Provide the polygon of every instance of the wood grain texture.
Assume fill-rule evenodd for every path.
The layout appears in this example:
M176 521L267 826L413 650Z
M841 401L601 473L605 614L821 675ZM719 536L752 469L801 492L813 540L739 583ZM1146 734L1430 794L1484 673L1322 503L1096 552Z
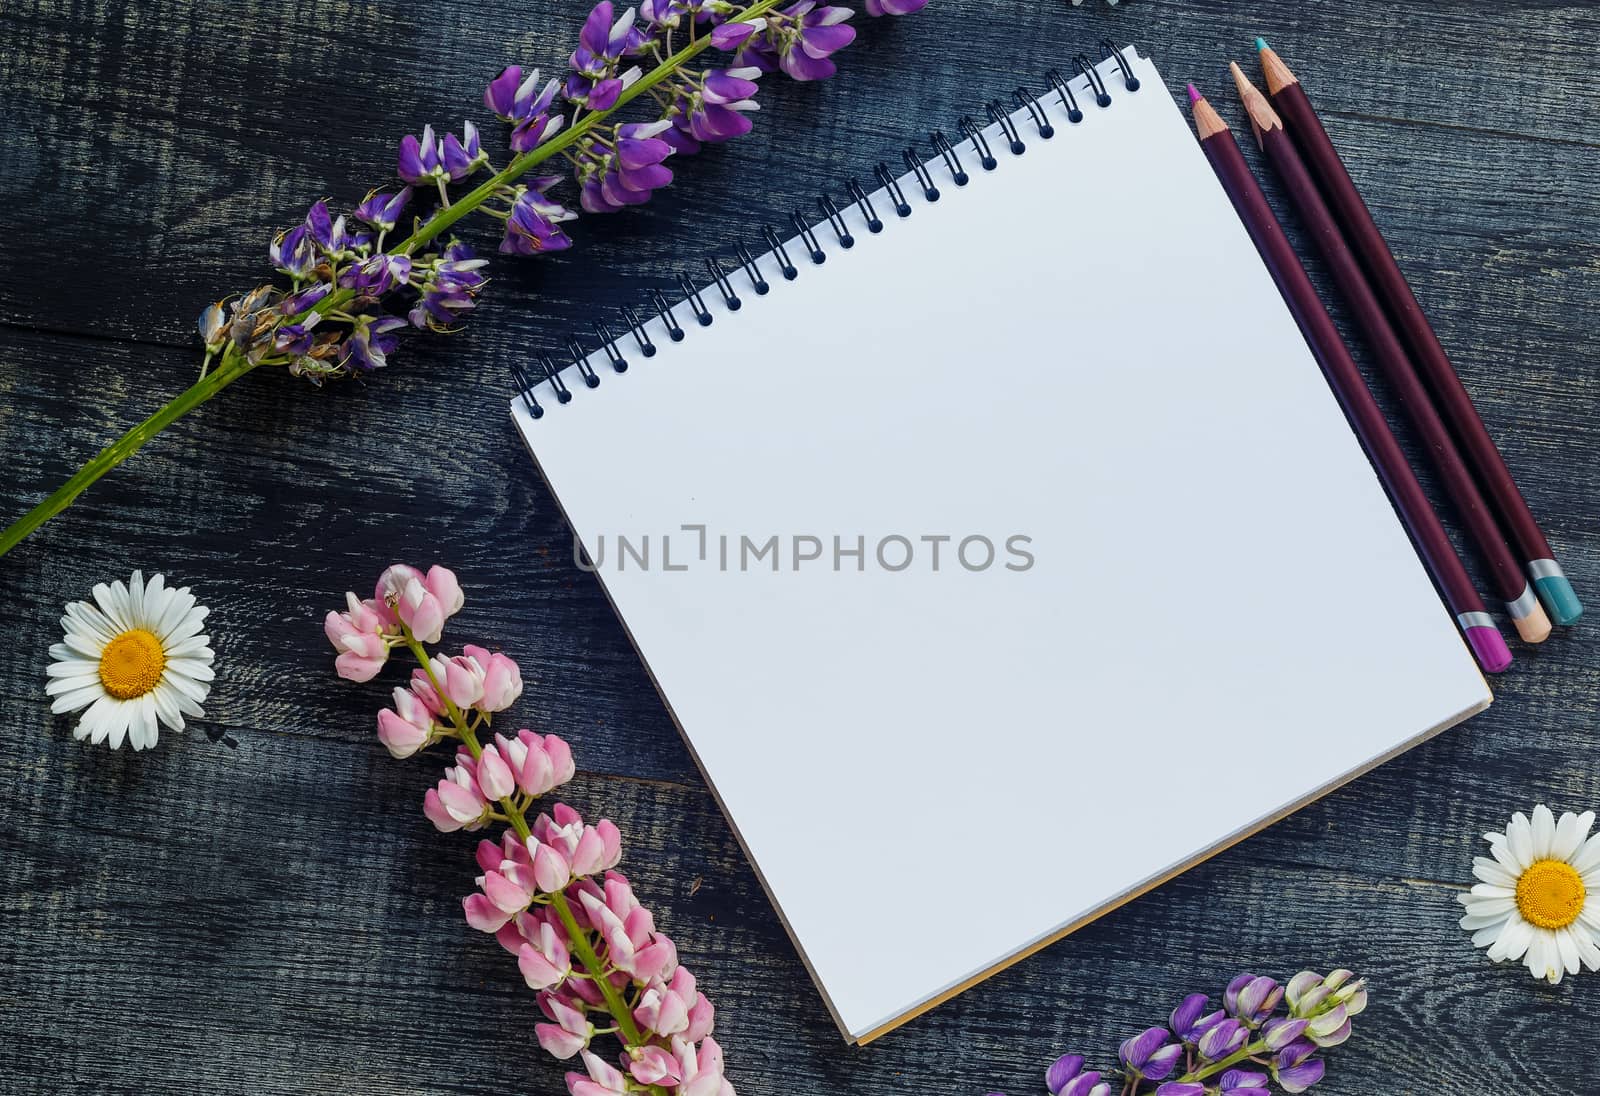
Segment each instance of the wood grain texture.
M631 301L846 177L1108 35L1150 49L1175 89L1192 76L1237 127L1223 63L1264 33L1302 76L1581 593L1600 598L1600 361L1590 330L1600 296L1599 105L1592 93L1600 8L1552 1L1317 0L1291 4L1134 0L1115 9L939 0L922 16L868 25L829 85L768 87L755 136L680 167L682 183L643 211L578 226L579 249L548 263L499 264L483 310L461 336L412 340L384 376L321 393L280 376L253 375L160 438L0 566L12 655L0 671L0 970L0 1092L560 1093L560 1071L532 1043L533 1001L505 954L461 923L458 902L473 876L469 841L436 834L416 809L436 761L391 762L372 739L379 689L334 681L317 617L391 558L451 562L470 588L454 637L504 644L530 682L517 718L572 739L584 770L569 799L618 820L629 840L625 866L720 1007L719 1030L743 1094L1037 1093L1044 1064L1063 1049L1104 1055L1195 987L1214 991L1242 967L1277 974L1343 962L1374 979L1374 1004L1334 1060L1324 1093L1591 1094L1600 977L1545 988L1474 953L1454 919L1481 833L1541 798L1559 810L1599 807L1600 647L1594 622L1519 656L1491 711L1215 859L865 1050L845 1049L593 580L572 568L566 531L507 423L508 368L600 310ZM0 438L11 458L0 518L17 514L193 377L190 318L208 301L262 277L266 239L320 194L348 202L385 175L401 128L473 114L483 79L505 61L559 62L583 12L557 0L377 2L27 1L0 6L0 96L15 132L0 160L0 194L14 229L0 236ZM131 568L160 569L211 604L220 676L203 733L172 736L140 758L81 748L43 703L43 667L62 603ZM957 931L983 931L984 909L1026 880L996 880L974 893L908 897ZM1004 828L1003 789L972 788L972 823ZM1040 871L1069 870L1074 843L1116 838L1068 833ZM848 835L848 820L818 787L818 812Z

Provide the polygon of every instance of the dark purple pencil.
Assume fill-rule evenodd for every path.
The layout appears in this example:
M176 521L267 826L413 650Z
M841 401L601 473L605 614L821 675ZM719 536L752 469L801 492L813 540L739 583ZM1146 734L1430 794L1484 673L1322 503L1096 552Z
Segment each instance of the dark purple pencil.
M1272 103L1286 121L1288 131L1326 195L1353 249L1358 253L1424 377L1439 408L1452 430L1502 524L1511 534L1541 598L1558 625L1572 625L1582 616L1582 605L1557 561L1547 540L1402 271L1296 76L1263 40L1256 39Z
M1291 199L1304 222L1407 413L1429 451L1437 471L1487 566L1498 597L1503 598L1520 637L1528 643L1542 643L1551 633L1550 619L1504 538L1480 490L1362 270L1275 111L1235 63L1230 67L1265 154L1278 172Z
M1290 308L1428 568L1480 665L1488 672L1499 673L1511 666L1512 654L1485 608L1446 532L1359 371L1356 364L1248 166L1227 125L1192 84L1189 91L1201 145Z

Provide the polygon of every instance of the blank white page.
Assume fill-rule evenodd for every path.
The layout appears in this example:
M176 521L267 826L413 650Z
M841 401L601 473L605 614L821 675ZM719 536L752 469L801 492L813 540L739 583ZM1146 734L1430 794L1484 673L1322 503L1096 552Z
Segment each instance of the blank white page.
M1056 95L1040 97L1057 132L1045 141L1020 110L1021 156L987 128L998 166L984 172L966 139L957 147L971 184L957 188L941 165L930 167L943 197L930 204L912 177L900 180L914 213L902 220L882 192L871 199L885 225L874 235L851 207L852 250L820 225L826 264L813 266L798 240L787 244L799 277L786 282L770 254L756 260L773 289L759 297L737 271L738 313L707 287L708 328L678 307L687 338L672 344L658 319L647 328L660 353L645 359L624 334L625 375L596 353L597 389L564 372L574 398L564 406L540 383L541 419L514 402L515 419L559 503L599 567L599 576L844 1034L862 1042L1487 704L1491 695L1263 265L1151 62L1135 60L1143 90L1128 94L1112 62L1100 66L1115 102L1096 108L1082 76L1072 84L1088 116L1073 126ZM963 537L995 543L995 564L969 571L953 555ZM741 536L758 546L777 535L779 570L766 558L740 569ZM833 537L847 550L865 537L865 567L833 557ZM1005 549L1010 536L1028 537L1029 568ZM926 537L951 536L934 571Z

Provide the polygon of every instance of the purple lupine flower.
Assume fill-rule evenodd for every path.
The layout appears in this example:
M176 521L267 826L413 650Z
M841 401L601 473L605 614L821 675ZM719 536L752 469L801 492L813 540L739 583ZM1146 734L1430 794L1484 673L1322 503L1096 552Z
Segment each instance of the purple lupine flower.
M886 15L895 16L910 14L919 11L927 5L928 0L865 0L865 9L870 16L877 17Z
M377 189L371 190L352 213L356 218L377 229L387 231L393 228L412 197L412 188L408 186L391 195Z
M299 292L285 296L276 308L283 316L297 316L313 307L333 289L332 282L315 282Z
M1227 1070L1220 1076L1220 1096L1263 1096L1264 1090L1268 1090L1268 1075L1258 1072L1242 1070Z
M1049 1093L1056 1096L1065 1088L1068 1083L1080 1074L1086 1061L1081 1055L1069 1054L1060 1057L1048 1068L1046 1075L1046 1086Z
M1305 1033L1311 1021L1303 1019L1280 1019L1268 1020L1261 1030L1262 1037L1270 1051L1277 1051L1298 1039Z
M407 283L411 275L412 261L407 255L380 253L368 257L343 272L339 281L343 287L355 289L364 295L375 297L383 295Z
M1123 1042L1119 1049L1119 1057L1124 1069L1154 1081L1161 1081L1170 1074L1183 1054L1183 1045L1178 1042L1171 1042L1171 1034L1167 1029L1160 1027L1151 1027L1140 1034Z
M713 46L721 50L732 51L740 49L753 34L766 28L768 24L765 18L760 17L744 22L724 23L713 30L711 36Z
M531 95L524 104L520 99L518 109L524 112L514 125L510 138L510 146L515 152L527 152L560 132L565 120L561 114L550 115L550 110L560 89L559 81L552 78L537 95ZM537 78L538 73L536 69L530 80Z
M311 330L321 319L320 315L313 314L304 321L279 327L274 334L273 346L276 351L296 357L304 356L311 351L313 344L313 337Z
M392 316L357 316L354 322L354 329L341 345L340 364L349 369L365 372L380 368L387 364L386 356L398 346L398 338L392 332L407 325L404 319Z
M1267 1018L1283 999L1285 990L1272 978L1242 974L1231 981L1224 994L1224 1007L1228 1014L1238 1019L1248 1027L1256 1028Z
M678 26L683 15L688 12L687 5L681 0L642 0L638 9L639 18L652 29L672 29Z
M1307 1039L1292 1044L1277 1053L1270 1066L1272 1077L1289 1093L1300 1093L1313 1086L1323 1078L1325 1071L1325 1064L1321 1059L1312 1057L1318 1047Z
M572 219L573 215L559 204L545 197L543 193L561 177L543 177L534 181L534 185L520 194L513 206L507 220L505 234L499 248L502 253L528 255L569 248L572 240L558 227L561 221Z
M634 23L635 10L631 7L613 21L613 6L609 0L602 0L591 12L580 33L580 44L568 60L573 74L566 81L565 92L567 99L596 111L608 110L615 104L625 86L631 81L628 76L618 77L617 72L620 59L641 49L649 39Z
M430 183L447 177L448 173L444 167L441 148L431 125L425 125L420 138L409 133L402 138L397 155L397 175L408 184Z
M1193 1044L1208 1030L1224 1018L1224 1012L1219 1010L1206 1014L1209 999L1206 995L1197 993L1186 996L1170 1016L1171 1029L1182 1042Z
M1066 1055L1055 1062L1047 1073L1047 1086L1053 1096L1109 1096L1111 1085L1101 1082L1101 1074L1094 1071L1083 1072L1084 1059L1076 1055Z
M587 211L597 213L613 212L626 206L647 203L653 191L670 184L674 175L662 162L675 152L673 146L660 136L673 126L667 119L651 123L632 123L616 127L614 148L602 153L597 145L591 145L579 170L581 186L580 204Z
M317 258L315 249L310 239L307 226L303 223L278 234L269 246L269 257L275 268L297 280L305 277L315 266Z
M680 92L674 123L693 137L697 142L716 143L744 135L752 129L752 123L746 114L759 110L759 105L753 98L758 89L754 81L760 77L762 71L755 66L713 71L707 73L698 90Z
M836 67L829 56L853 42L856 31L843 23L853 15L852 9L835 6L816 7L815 0L802 0L784 11L786 15L797 18L798 26L786 33L784 43L779 52L779 67L792 78L802 81L825 79L836 74Z
M1243 1046L1249 1034L1248 1029L1237 1020L1229 1018L1221 1020L1204 1033L1195 1044L1200 1055L1210 1061L1217 1061L1235 1052Z
M488 261L476 258L470 247L458 241L452 241L439 258L434 261L420 289L418 300L407 316L413 326L438 331L448 330L460 318L458 314L475 308L475 297L487 280L480 272Z
M311 239L322 252L332 257L338 257L360 241L347 232L345 216L341 215L336 218L332 216L325 200L319 200L309 209L305 223Z
M441 164L451 181L457 181L469 175L488 160L488 155L482 151L479 133L476 126L469 120L464 123L463 138L458 139L454 133L448 133L441 143Z

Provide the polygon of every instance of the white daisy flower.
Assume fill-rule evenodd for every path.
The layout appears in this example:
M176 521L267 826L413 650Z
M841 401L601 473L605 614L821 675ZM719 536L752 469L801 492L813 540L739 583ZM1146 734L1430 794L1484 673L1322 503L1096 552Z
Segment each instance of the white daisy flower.
M134 571L128 586L119 581L93 587L94 604L84 600L68 604L61 620L65 641L51 646L46 693L53 698L51 711L58 714L87 708L73 733L76 739L117 748L126 740L135 751L155 746L159 722L174 730L183 730L185 716L203 717L200 702L207 697L214 674L208 636L200 633L209 610L199 605L187 586L176 590L165 587L162 574L155 574L147 585L140 571Z
M1588 836L1597 814L1563 814L1558 822L1547 806L1536 806L1532 819L1517 811L1505 831L1486 834L1493 858L1475 857L1473 873L1480 882L1458 898L1467 909L1460 926L1473 934L1473 945L1487 948L1491 961L1521 960L1532 974L1558 985L1564 974L1578 974L1581 965L1592 971L1600 970L1600 835Z

